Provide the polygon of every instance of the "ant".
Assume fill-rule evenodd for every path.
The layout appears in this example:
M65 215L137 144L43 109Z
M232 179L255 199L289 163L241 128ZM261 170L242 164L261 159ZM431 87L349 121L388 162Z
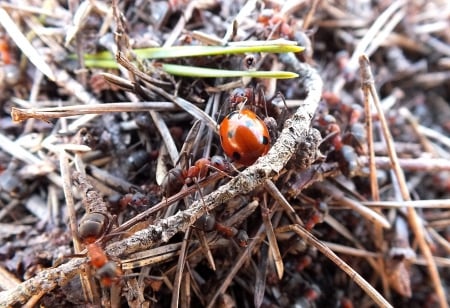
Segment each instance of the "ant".
M90 260L90 264L96 269L96 273L99 278L102 285L106 287L110 287L113 283L117 283L122 275L122 271L116 262L109 260L105 252L98 242L86 244L87 254Z
M1 60L4 65L8 65L12 63L13 61L10 50L9 43L6 37L2 36L1 38L0 36L0 54Z
M111 229L112 225L113 217L109 212L107 206L102 197L88 181L86 177L79 172L75 172L72 177L74 186L77 186L82 193L82 201L86 211L85 215L82 218L79 223L78 230L79 236L83 243L91 243L99 239Z
M0 84L7 86L12 86L16 84L20 81L21 75L20 69L15 60L11 52L10 45L8 39L5 35L0 34L0 77L1 75Z
M124 207L131 206L138 207L147 205L149 202L148 197L144 194L141 192L137 191L135 192L131 192L126 194L122 197L120 198L119 203L121 208L126 208Z
M366 139L366 133L364 125L358 122L359 119L362 113L361 107L357 105L349 107L349 106L342 105L340 110L348 114L348 130L343 134L340 126L339 126L335 117L329 114L324 115L319 117L317 121L318 126L323 129L327 135L322 142L324 145L327 140L331 144L333 148L328 157L337 161L342 172L346 175L353 175L358 168L358 154L361 154L365 152L364 146Z
M251 105L256 109L263 110L265 116L263 116L265 124L268 126L269 130L271 129L271 121L275 122L274 117L278 118L282 118L286 115L286 111L288 110L285 99L281 92L277 92L272 98L267 100L264 94L263 86L259 84L254 87L236 88L231 92L228 98L228 102L233 109L237 108L242 109L245 104ZM282 102L285 108L283 110L279 107ZM258 115L261 116L261 112L258 112Z
M108 287L117 282L122 274L122 271L116 262L110 261L99 242L111 228L113 219L112 215L108 212L106 204L98 193L88 181L86 177L76 171L73 175L73 183L83 192L82 201L86 209L86 213L80 221L78 227L78 235L82 242L86 247L90 265L97 269L96 273L100 280L101 284Z
M210 232L214 230L227 239L234 238L237 242L240 247L247 247L249 238L247 232L242 229L238 230L238 229L234 227L230 227L218 222L213 214L205 214L196 221L195 226L201 230L206 232Z
M189 167L188 169L184 169L180 167L175 167L170 170L166 175L161 185L164 197L168 197L180 191L185 184L190 185L197 181L202 179L206 177L210 169L214 169L225 172L228 172L232 170L230 164L222 157L217 155L210 158L201 158L196 161L193 166Z
M116 262L108 260L106 253L98 242L103 237L105 232L104 215L100 215L100 213L88 213L79 224L78 231L79 236L86 247L90 265L96 268L96 274L99 278L102 285L106 287L110 287L114 283L118 281L122 275L122 271Z
M289 24L287 14L282 13L278 7L271 9L264 9L258 17L257 22L264 26L264 28L270 29L272 33L270 37L273 39L275 38L282 37L290 39L292 38L293 34L292 26Z
M231 93L228 99L228 100L232 107L236 107L239 104L248 102L250 104L259 105L260 99L261 99L261 95L256 95L255 93L255 89L252 87L249 87L245 88L235 88Z
M233 109L239 108L242 109L243 105L247 104L260 109L260 110L264 110L265 116L268 117L269 115L274 116L278 114L276 107L273 103L273 99L267 101L264 92L263 88L259 83L256 87L236 88L231 92L228 98L228 102ZM281 96L284 102L284 97L279 93L274 97Z
M312 210L305 221L305 230L306 228L309 232L310 231L314 228L316 224L322 223L324 221L324 217L328 214L328 207L327 203L318 199L314 199L308 198L309 202L313 204Z

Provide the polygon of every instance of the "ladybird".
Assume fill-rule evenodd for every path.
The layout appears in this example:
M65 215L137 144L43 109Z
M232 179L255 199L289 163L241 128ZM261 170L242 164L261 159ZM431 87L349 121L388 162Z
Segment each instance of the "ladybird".
M221 144L225 154L237 162L243 165L248 166L252 164L261 156L266 154L270 147L270 139L267 127L263 121L253 112L247 109L234 111L227 115L221 123L219 129Z

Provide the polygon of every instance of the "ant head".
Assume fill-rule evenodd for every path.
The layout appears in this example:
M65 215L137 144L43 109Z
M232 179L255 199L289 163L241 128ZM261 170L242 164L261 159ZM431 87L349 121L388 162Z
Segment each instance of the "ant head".
M108 261L104 266L97 270L96 274L100 279L102 285L106 287L110 287L113 284L118 282L123 273L121 269L115 262L111 261Z
M229 102L232 107L234 107L240 104L244 104L246 103L248 99L247 94L247 90L243 88L235 88L231 93L229 97Z
M236 240L239 246L243 248L248 247L249 237L246 231L242 229L240 229L237 234L236 236Z
M210 159L206 158L201 158L196 161L194 165L189 168L186 173L186 184L189 184L193 182L195 178L200 179L205 178L207 174L209 169L208 169L211 164L211 163Z
M105 214L97 212L91 212L93 213L88 213L84 215L79 224L78 229L78 233L80 238L85 242L89 243L99 239L104 235L108 228L110 223L108 218Z
M163 196L167 197L171 196L176 193L182 188L185 183L185 175L186 177L185 171L180 168L173 168L166 174L161 184Z
M243 69L246 70L254 70L257 68L258 64L258 60L260 60L257 54L249 54L245 56L242 62Z
M215 155L211 157L211 166L221 171L229 172L233 171L233 170L229 161L222 156L218 155Z
M195 226L199 229L208 232L213 230L215 226L216 222L215 216L211 214L208 213L203 215L195 222Z

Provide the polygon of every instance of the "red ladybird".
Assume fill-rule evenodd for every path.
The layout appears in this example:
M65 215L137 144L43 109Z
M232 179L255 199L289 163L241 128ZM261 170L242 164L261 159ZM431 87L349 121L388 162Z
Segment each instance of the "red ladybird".
M227 115L221 123L219 130L222 147L227 156L231 158L235 161L243 165L248 166L252 164L261 156L266 154L270 147L270 139L267 127L263 121L253 112L247 109L234 111Z

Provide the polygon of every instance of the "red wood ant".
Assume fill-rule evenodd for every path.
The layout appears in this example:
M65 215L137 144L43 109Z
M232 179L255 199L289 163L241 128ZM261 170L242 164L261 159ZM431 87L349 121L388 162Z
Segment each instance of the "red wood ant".
M255 90L252 86L247 88L235 88L231 93L228 99L228 100L231 105L231 107L235 107L239 104L246 103L257 105L259 105L260 97L259 95L255 95Z
M95 242L86 245L87 251L87 255L89 259L90 264L96 269L96 273L99 278L102 285L108 287L110 287L113 283L117 283L122 275L122 271L116 262L110 261L107 256L105 252L102 248L99 243Z
M274 116L278 115L275 105L273 103L273 99L267 101L264 94L263 88L260 84L255 87L237 88L233 90L228 98L228 102L233 109L240 108L245 104L258 108L264 111L266 117L270 115L270 116ZM280 92L274 97L280 96L284 99Z
M240 247L248 247L248 241L249 237L246 231L242 229L238 230L238 229L234 227L230 227L218 222L213 214L205 214L196 221L195 226L200 229L206 232L217 231L219 234L228 239L233 238L235 239Z
M341 170L344 174L349 175L353 174L358 169L358 153L363 153L366 136L366 132L364 126L356 120L361 116L360 110L352 109L349 120L349 130L342 135L341 129L334 116L328 114L323 116L318 119L319 126L324 128L327 134L322 143L323 145L327 141L329 141L333 148L329 155L329 159L335 159L338 163Z
M110 286L118 280L122 274L120 267L114 261L109 261L104 251L99 242L109 230L111 228L112 216L107 210L107 206L99 194L81 173L76 172L73 175L74 184L83 192L82 199L86 209L86 213L80 221L78 228L78 235L83 243L86 247L90 264L97 270L96 273L100 280L103 286Z
M78 231L79 236L83 243L88 244L96 241L109 231L112 225L113 217L109 212L106 204L101 196L81 173L75 172L72 177L74 185L80 189L82 193L82 199L86 212L85 214L79 222Z
M189 185L193 184L196 180L202 179L206 177L210 169L214 169L226 172L230 172L231 168L230 164L221 156L213 156L211 159L207 158L201 158L196 161L193 166L189 167L187 170L180 167L176 167L171 169L166 175L161 185L163 192L164 197L168 197L180 191L185 184Z
M6 38L4 37L0 37L0 52L1 60L4 65L8 65L12 63L12 58L10 52L9 44Z
M270 125L267 120L273 117L278 119L284 116L287 110L286 102L283 95L279 91L275 96L268 100L265 98L263 87L259 83L256 87L236 88L233 90L228 98L228 102L230 106L234 109L238 108L242 109L245 104L253 107L248 109L255 111L259 110L258 114L259 116L263 115L264 121L270 130L271 129ZM283 110L279 107L281 102L284 104L285 108Z
M104 235L105 231L105 223L104 218L107 217L98 213L88 213L80 223L78 230L79 235L86 247L90 265L96 268L96 274L99 278L102 285L106 287L110 287L114 283L118 281L122 275L122 271L116 262L108 260L105 252L98 242Z
M290 39L293 35L293 31L291 25L288 23L286 14L281 13L279 8L272 9L266 9L261 12L256 21L261 24L266 28L268 28L272 31L271 36L272 40L273 38L284 37Z
M324 218L328 213L328 205L324 201L311 199L310 201L313 205L312 210L309 214L309 216L305 222L305 229L310 230L312 230L316 224L321 223L323 222Z

